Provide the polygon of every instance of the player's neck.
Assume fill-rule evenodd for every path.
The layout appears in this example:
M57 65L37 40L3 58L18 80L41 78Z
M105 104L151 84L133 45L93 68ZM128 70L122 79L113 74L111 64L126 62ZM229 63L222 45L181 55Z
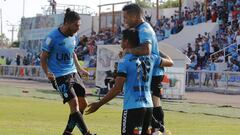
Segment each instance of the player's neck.
M63 25L63 26L60 27L60 31L64 34L63 35L67 37L72 36L71 33L70 34L67 27Z
M142 18L137 21L135 26L137 26L142 23L145 22L143 18Z

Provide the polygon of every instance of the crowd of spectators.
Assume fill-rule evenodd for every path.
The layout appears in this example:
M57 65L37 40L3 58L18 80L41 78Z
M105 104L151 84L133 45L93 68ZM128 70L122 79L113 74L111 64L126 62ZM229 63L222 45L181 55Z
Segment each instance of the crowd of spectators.
M208 5L206 13L205 10L205 4L195 1L192 8L188 7L184 7L182 12L180 14L177 10L170 18L163 16L161 16L154 25L151 21L151 17L145 13L145 19L151 24L155 31L159 42L167 38L172 34L175 34L182 30L184 26L189 25L194 25L211 20L210 21L219 23L219 29L216 34L206 33L197 37L194 44L189 43L184 53L195 63L194 69L206 69L208 61L217 62L228 62L228 69L232 71L240 71L239 62L239 57L238 46L236 46L240 44L240 36L239 21L240 16L238 12L240 8L240 0L230 0L226 3L223 2L223 0L208 0ZM120 44L121 34L119 33L124 29L123 24L117 28L116 33L114 33L109 29L104 29L98 33L92 32L90 36L81 35L81 37L76 37L79 41L76 49L76 53L80 61L84 61L84 67L96 67L96 63L97 46L100 45L116 44ZM39 56L34 56L30 53L23 57L19 56L15 58L7 58L10 64L17 65L35 65L39 65ZM221 51L219 53L215 53L231 44L231 46L225 52ZM213 53L217 54L212 57L209 56ZM16 62L18 58L22 62ZM230 57L223 57L227 55Z
M207 18L211 18L212 23L218 21L219 25L219 29L215 34L211 35L210 33L206 33L203 35L199 34L195 41L193 45L189 43L184 53L190 58L191 62L189 69L199 69L216 70L216 68L209 68L209 63L226 62L227 64L227 69L225 70L232 71L240 71L240 53L239 49L240 41L240 29L239 25L240 19L240 15L236 14L232 15L239 6L240 1L238 0L237 1L231 0L225 6L222 0L216 1L217 0L210 2L208 9L210 9L211 13ZM231 3L236 3L235 6ZM212 57L209 56L213 53Z
M21 66L39 66L40 64L40 58L38 54L38 56L34 56L30 54L32 53L28 53L26 56L22 56L18 54L16 54L16 57L12 58L14 57L9 57L1 56L0 59L0 65L6 65Z

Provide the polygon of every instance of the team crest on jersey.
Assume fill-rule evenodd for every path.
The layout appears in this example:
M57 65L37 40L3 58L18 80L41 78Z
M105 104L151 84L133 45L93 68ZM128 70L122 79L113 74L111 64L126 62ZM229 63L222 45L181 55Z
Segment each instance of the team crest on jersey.
M49 37L47 37L46 42L45 40L46 45L50 45L52 39Z

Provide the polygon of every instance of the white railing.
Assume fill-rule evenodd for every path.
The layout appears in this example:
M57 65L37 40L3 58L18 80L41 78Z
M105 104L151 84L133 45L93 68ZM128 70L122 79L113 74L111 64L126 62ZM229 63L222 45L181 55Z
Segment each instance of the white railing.
M0 65L0 77L17 78L21 79L25 79L42 80L47 80L43 71L40 67L41 66L20 66L4 65Z
M230 48L231 47L236 45L237 49L238 52L240 44L238 46L237 43L234 43L230 45L226 47L225 47L222 49L218 51L213 53L213 54L210 55L210 57L212 60L214 56L222 52L223 52L224 57L225 58L231 54L229 53L230 54L226 54L226 50ZM224 60L224 62L226 62L225 59Z
M48 81L48 79L46 77L44 72L40 66L20 66L4 65L0 65L0 78L9 78L20 79L35 80ZM86 86L90 87L94 87L95 85L95 68L86 68L90 73L89 77L83 76L83 80L86 85Z
M79 13L80 14L95 14L95 11L91 8L88 6L84 5L80 5L66 4L61 4L57 3L56 8L57 14L61 14L65 12L67 8L71 8L70 9L75 11ZM52 14L52 7L50 5L46 5L41 8L44 10L45 14L49 15Z
M240 94L240 72L222 71L224 72L213 71L195 70L187 70L186 73L186 90L208 91L217 92L227 94Z

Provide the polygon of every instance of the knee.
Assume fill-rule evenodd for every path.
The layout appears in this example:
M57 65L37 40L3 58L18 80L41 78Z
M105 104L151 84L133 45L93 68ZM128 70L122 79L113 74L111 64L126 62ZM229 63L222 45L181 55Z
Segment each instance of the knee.
M88 104L86 98L84 97L78 97L78 101L79 109L82 113L84 111Z
M79 111L78 102L77 98L73 98L73 99L69 101L69 104L71 112L74 112Z

